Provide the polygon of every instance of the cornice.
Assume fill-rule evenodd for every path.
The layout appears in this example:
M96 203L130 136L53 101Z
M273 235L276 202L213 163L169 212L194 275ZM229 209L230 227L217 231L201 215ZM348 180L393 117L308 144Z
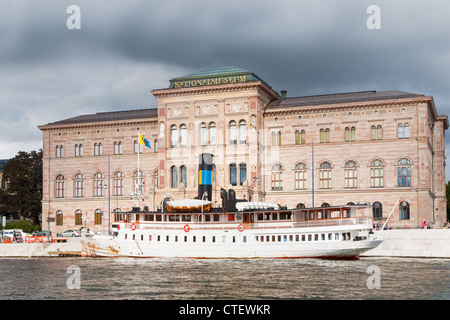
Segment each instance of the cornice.
M158 123L158 119L156 118L151 120L147 119L137 119L130 121L123 120L103 122L76 123L70 124L65 124L43 125L37 127L42 131L47 131L68 130L79 129L96 128L117 127L121 127L141 125L155 125Z

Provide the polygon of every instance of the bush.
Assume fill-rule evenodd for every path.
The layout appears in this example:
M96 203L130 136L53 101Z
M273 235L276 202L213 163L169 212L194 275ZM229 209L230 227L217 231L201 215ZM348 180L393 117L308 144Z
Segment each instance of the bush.
M27 220L20 220L18 221L14 221L6 224L5 230L6 229L21 229L25 232L27 233L31 233L35 231L39 231L40 230L40 226L39 225L35 225L34 222Z

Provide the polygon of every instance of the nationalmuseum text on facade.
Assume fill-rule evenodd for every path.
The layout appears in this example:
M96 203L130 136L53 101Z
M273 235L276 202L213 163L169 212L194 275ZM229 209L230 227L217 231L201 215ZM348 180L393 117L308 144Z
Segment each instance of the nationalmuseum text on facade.
M47 216L51 216L50 229L56 232L85 226L99 232L106 232L117 217L113 212L131 210L136 204L150 211L158 210L164 198L180 199L197 197L198 191L198 162L200 153L210 153L214 155L212 200L216 206L221 205L220 189L234 189L239 199L277 203L288 208L345 205L349 203L367 203L371 205L374 220L384 221L397 203L389 222L390 227L417 228L425 221L440 226L446 221L445 169L445 132L449 125L447 116L438 114L432 97L399 91L370 91L298 97L288 97L286 91L279 93L251 71L229 66L188 75L170 80L169 87L150 91L157 99L157 108L87 114L39 126L43 134L43 186L42 215L43 227L47 227ZM146 147L140 143L140 135L148 142Z

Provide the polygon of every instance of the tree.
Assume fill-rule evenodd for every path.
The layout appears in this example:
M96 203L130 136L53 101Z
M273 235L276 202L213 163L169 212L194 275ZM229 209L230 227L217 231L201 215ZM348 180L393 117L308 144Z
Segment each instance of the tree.
M3 179L7 181L6 188L0 191L0 212L4 214L11 214L16 217L21 217L33 220L35 224L39 224L39 220L42 208L41 202L42 196L42 150L36 151L32 151L28 153L21 151L13 158L9 160L3 167Z

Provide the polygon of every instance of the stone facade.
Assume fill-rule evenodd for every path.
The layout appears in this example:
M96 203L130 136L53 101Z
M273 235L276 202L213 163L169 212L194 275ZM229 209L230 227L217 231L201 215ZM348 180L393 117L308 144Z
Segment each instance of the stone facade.
M128 210L137 205L156 211L164 198L170 196L175 199L197 197L198 155L205 152L214 154L215 173L212 200L220 204L219 188L235 189L238 197L256 201L276 202L287 207L333 205L366 202L372 204L375 219L384 221L399 200L388 224L394 227L420 227L423 220L442 226L446 218L445 177L445 130L449 128L447 116L438 116L432 97L397 91L378 92L374 91L287 98L284 91L281 96L252 72L235 68L221 68L173 79L169 88L151 91L157 99L157 109L136 110L85 115L39 126L43 133L44 159L43 222L49 215L56 220L50 223L51 230L58 231L86 226L97 231L106 232L116 209ZM150 143L152 149L142 146L139 155L139 170L143 175L138 179L138 136L140 132ZM141 195L136 196L137 181L143 181Z

